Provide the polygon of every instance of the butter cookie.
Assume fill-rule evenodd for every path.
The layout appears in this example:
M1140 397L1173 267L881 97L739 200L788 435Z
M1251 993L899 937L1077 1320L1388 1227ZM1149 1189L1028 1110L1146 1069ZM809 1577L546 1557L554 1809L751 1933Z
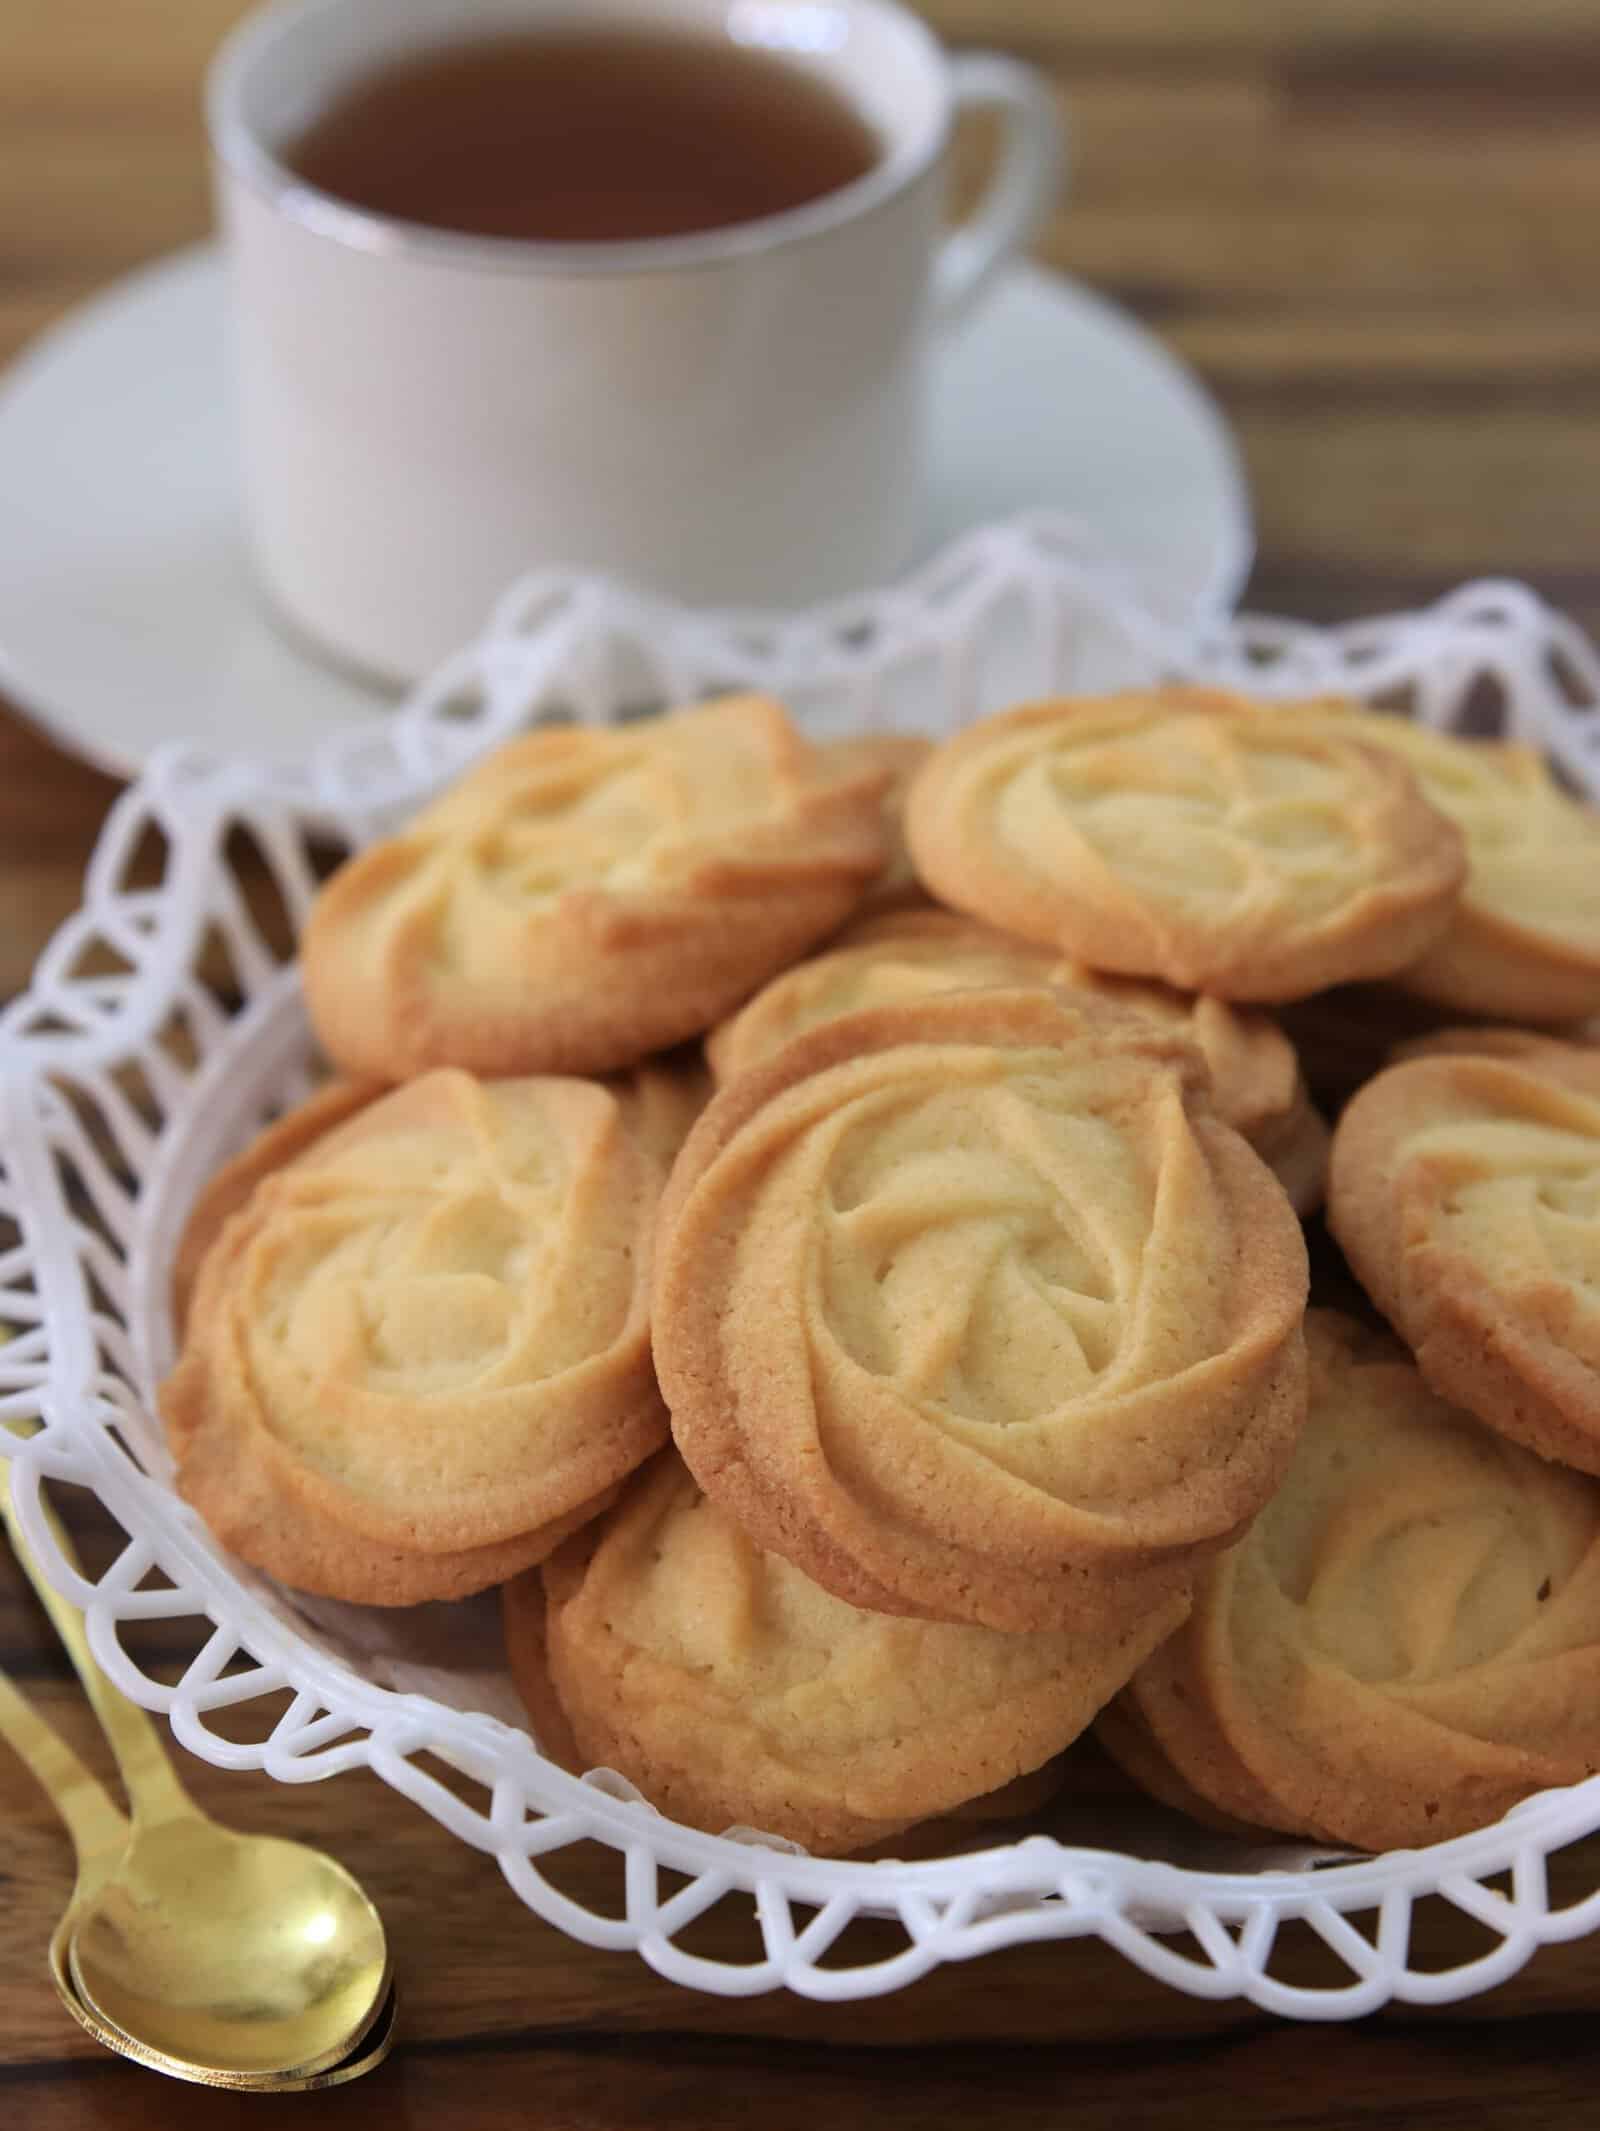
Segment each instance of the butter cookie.
M1321 1202L1329 1132L1310 1100L1293 1046L1269 1016L1156 984L1104 975L1031 942L934 907L854 921L823 952L789 968L706 1038L705 1052L719 1085L769 1056L798 1034L844 1014L962 989L1037 984L1096 995L1185 1031L1199 1048L1212 1075L1212 1096L1218 1115L1245 1136L1278 1175L1298 1212L1309 1213Z
M1113 976L1067 960L1057 965L1051 983L1067 992L1088 992L1187 1034L1199 1050L1211 1075L1211 1098L1218 1117L1241 1134L1277 1176L1296 1211L1305 1216L1321 1205L1331 1134L1313 1103L1294 1046L1272 1016L1210 996L1176 991L1163 984Z
M1456 824L1465 838L1469 870L1454 920L1445 935L1400 974L1405 990L1450 1011L1560 1024L1600 1012L1600 811L1566 793L1537 749L1524 745L1471 739L1432 729L1412 719L1341 704L1297 707L1296 717L1320 714L1334 726L1392 753L1410 770L1428 801Z
M977 987L1047 985L1063 965L1052 951L953 913L930 907L856 919L820 952L780 973L705 1038L705 1056L719 1087L769 1057L799 1034L850 1013Z
M182 1355L160 1396L181 1490L225 1544L262 1569L325 1595L392 1604L461 1594L513 1574L583 1522L616 1483L661 1444L668 1432L649 1357L647 1305L652 1230L665 1169L613 1089L558 1078L483 1082L443 1069L372 1102L256 1185L205 1254L190 1309Z
M1144 1664L1100 1725L1099 1739L1155 1795L1202 1816L1376 1850L1422 1845L1484 1826L1537 1789L1570 1784L1600 1769L1600 1491L1591 1480L1530 1455L1431 1394L1396 1343L1330 1311L1308 1313L1311 1412L1284 1486L1237 1545L1204 1566L1190 1620Z
M1103 970L1159 978L1178 988L1240 1001L1283 1002L1353 979L1383 976L1415 961L1447 931L1467 867L1461 833L1423 798L1413 777L1394 756L1331 725L1212 690L1176 689L1035 703L980 722L941 747L913 780L906 806L906 836L921 879L944 901Z
M1127 1623L1122 1633L1091 1641L1072 1633L1022 1635L862 1612L824 1591L781 1558L760 1551L669 1454L639 1475L610 1514L503 1593L509 1662L541 1734L563 1743L547 1699L552 1686L579 1765L617 1768L666 1814L712 1832L746 1824L828 1855L854 1851L983 1797L1011 1810L1034 1786L1019 1783L1058 1754L1184 1614L1181 1599Z
M904 805L911 778L933 752L933 742L921 735L886 732L870 732L823 743L830 762L837 768L886 772L889 779L881 802L887 850L884 866L863 897L858 913L862 917L929 905L929 900L916 873L904 837Z
M260 1181L280 1170L385 1091L385 1083L334 1078L269 1125L244 1150L213 1173L193 1203L173 1261L171 1284L173 1316L180 1338L203 1260L229 1216L241 1208Z
M616 728L543 728L497 751L395 835L352 858L321 890L305 932L302 963L308 1011L324 1047L344 1072L397 1080L440 1065L489 1075L608 1072L703 1032L767 978L844 921L884 865L883 797L890 769L837 763L802 737L775 701L743 695Z
M1186 1587L1195 1553L1233 1538L1278 1482L1303 1411L1306 1256L1299 1225L1271 1171L1211 1109L1203 1060L1187 1037L1099 1000L1031 991L969 991L848 1016L812 1030L719 1092L691 1134L668 1182L658 1239L653 1345L677 1443L701 1484L753 1537L856 1606L1022 1631L1124 1621Z
M1463 1025L1449 1025L1410 1039L1396 1046L1387 1062L1398 1065L1415 1059L1454 1056L1473 1056L1517 1060L1535 1061L1554 1044L1557 1058L1568 1044L1579 1049L1595 1049L1593 1043L1559 1035L1551 1029L1533 1029L1487 1022Z
M1331 1158L1328 1222L1361 1284L1415 1352L1422 1374L1435 1390L1546 1457L1600 1473L1600 1050L1549 1040L1503 1048L1501 1053L1436 1052L1389 1067L1356 1095L1339 1120Z
M204 1258L228 1217L242 1207L259 1181L296 1161L334 1128L389 1090L384 1082L334 1078L271 1123L243 1151L214 1172L194 1201L174 1257L171 1286L174 1323L181 1337L193 1291ZM693 1055L681 1054L647 1061L630 1074L613 1077L605 1083L621 1104L629 1127L641 1143L667 1170L710 1094L710 1079Z

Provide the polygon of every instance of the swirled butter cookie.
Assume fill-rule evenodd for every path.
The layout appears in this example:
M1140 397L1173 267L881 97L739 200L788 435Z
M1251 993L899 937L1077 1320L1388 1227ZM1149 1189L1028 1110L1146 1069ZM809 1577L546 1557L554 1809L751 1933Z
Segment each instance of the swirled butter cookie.
M1550 1029L1534 1029L1491 1023L1444 1026L1396 1045L1388 1062L1396 1065L1417 1059L1456 1056L1472 1056L1534 1062L1554 1044L1558 1058L1564 1048L1595 1049L1593 1042L1560 1036Z
M1376 1850L1430 1843L1489 1823L1534 1790L1575 1782L1600 1767L1600 1491L1588 1478L1541 1461L1431 1394L1401 1348L1334 1312L1310 1312L1311 1413L1284 1485L1238 1545L1205 1565L1189 1621L1141 1667L1099 1734L1136 1780L1182 1806L1193 1796L1229 1819Z
M295 1162L337 1126L387 1091L384 1082L332 1079L311 1095L276 1119L241 1152L213 1174L195 1200L174 1257L172 1275L173 1318L180 1337L201 1265L229 1216L245 1204L258 1182ZM628 1129L667 1170L710 1094L709 1077L691 1054L646 1061L630 1074L614 1076L605 1083L622 1106Z
M1206 995L1178 992L1163 984L1113 976L1065 960L1058 964L1051 982L1067 992L1088 992L1188 1035L1203 1056L1211 1077L1211 1098L1218 1117L1239 1132L1271 1168L1300 1215L1314 1211L1323 1197L1330 1135L1326 1124L1312 1103L1293 1044L1271 1016Z
M881 803L888 856L857 909L863 917L928 906L930 901L916 873L905 842L903 821L905 798L912 777L933 752L933 742L919 735L877 732L822 743L835 768L886 773L888 781Z
M1400 980L1408 992L1455 1012L1557 1023L1600 1012L1600 811L1568 795L1534 747L1465 738L1429 728L1412 719L1337 703L1297 707L1295 717L1318 717L1394 754L1412 772L1428 802L1457 825L1467 842L1468 874L1454 919L1446 934L1403 972Z
M1268 1016L1139 980L1108 976L1060 958L1051 949L933 907L855 921L822 953L790 967L706 1038L706 1055L719 1084L773 1054L796 1035L848 1013L969 988L1038 984L1093 994L1188 1032L1211 1070L1213 1102L1220 1117L1244 1135L1279 1176L1298 1212L1307 1213L1320 1203L1326 1167L1328 1130L1311 1103L1292 1044Z
M1038 1771L1076 1735L1185 1612L1178 1597L1102 1639L1067 1633L1025 1635L862 1612L827 1593L783 1559L763 1552L698 1488L676 1457L666 1456L640 1475L608 1516L552 1555L541 1572L509 1585L503 1597L510 1665L542 1732L555 1737L542 1673L545 1666L581 1764L615 1767L666 1814L714 1832L743 1823L829 1853L854 1851Z
M1359 1281L1406 1340L1432 1388L1547 1457L1600 1473L1600 1051L1550 1040L1507 1055L1446 1054L1414 1058L1385 1070L1357 1094L1340 1119L1330 1160L1329 1223Z
M214 1172L195 1200L174 1257L171 1281L173 1315L180 1337L203 1260L229 1216L241 1208L260 1181L284 1167L385 1091L383 1083L335 1078L274 1121L239 1154Z
M651 1371L646 1304L652 1231L664 1170L612 1089L555 1078L483 1082L443 1069L378 1099L257 1184L206 1253L190 1309L182 1355L160 1397L181 1488L222 1540L249 1561L301 1587L374 1603L407 1603L483 1587L540 1558L666 1437L666 1421Z
M508 1664L541 1754L572 1774L580 1775L597 1761L580 1748L550 1674L545 1579L530 1570L502 1585L502 1613ZM1067 1781L1064 1752L935 1816L925 1829L918 1854L939 1854L951 1842L950 1823L963 1827L1031 1817L1046 1809ZM839 1606L846 1621L844 1643L874 1619L887 1628L888 1616L863 1616L809 1584L785 1562L742 1544L719 1513L711 1512L718 1558L742 1553L751 1572L748 1590L759 1596L769 1582L806 1584L813 1613ZM575 1592L602 1534L592 1527L588 1546L573 1553L571 1571ZM639 1513L632 1507L635 1495L652 1485L653 1464L630 1483L616 1519ZM667 1455L685 1490L707 1508L680 1461ZM668 1505L665 1515L676 1521L688 1504ZM924 1624L924 1632L936 1637L945 1632L938 1624ZM688 1694L705 1693L703 1673ZM608 1660L618 1654L614 1646L606 1651ZM719 1826L735 1824L724 1816ZM906 1854L897 1841L896 1855ZM955 1629L958 1637L973 1631Z
M1124 1620L1186 1586L1195 1552L1231 1539L1277 1483L1303 1410L1305 1251L1297 1219L1269 1169L1210 1109L1203 1061L1186 1037L1096 999L998 990L958 993L845 1017L805 1034L719 1092L684 1145L663 1200L654 1306L655 1359L679 1446L703 1487L763 1545L857 1606L1021 1631Z
M1159 978L1179 988L1242 1001L1276 1002L1406 967L1445 934L1466 872L1462 838L1394 757L1332 726L1200 688L1030 704L972 726L941 748L911 783L905 833L920 876L942 900L1108 971Z
M348 1072L393 1080L444 1064L489 1075L611 1071L702 1032L764 980L841 923L881 869L886 853L882 814L886 767L839 765L801 736L775 701L743 695L617 728L543 728L485 760L402 831L352 858L322 889L305 933L302 968L310 1017L330 1056Z
M869 917L853 922L820 953L790 966L705 1038L705 1055L719 1086L772 1055L799 1034L853 1012L977 987L1047 985L1063 965L1052 951L949 912L930 907Z

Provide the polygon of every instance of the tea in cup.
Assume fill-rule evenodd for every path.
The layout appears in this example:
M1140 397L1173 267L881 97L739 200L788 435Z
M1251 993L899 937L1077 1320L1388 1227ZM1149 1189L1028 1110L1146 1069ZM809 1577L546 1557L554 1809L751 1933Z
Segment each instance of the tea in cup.
M909 559L922 505L926 358L934 336L965 314L1034 230L1056 184L1061 132L1047 87L1028 67L991 55L946 56L914 13L886 0L295 0L250 17L214 62L208 105L233 301L246 516L260 575L271 602L294 627L339 660L391 681L414 678L479 629L506 583L540 564L602 569L690 603L795 608L884 580ZM953 117L970 106L997 107L1004 125L994 177L969 222L950 231L941 216Z

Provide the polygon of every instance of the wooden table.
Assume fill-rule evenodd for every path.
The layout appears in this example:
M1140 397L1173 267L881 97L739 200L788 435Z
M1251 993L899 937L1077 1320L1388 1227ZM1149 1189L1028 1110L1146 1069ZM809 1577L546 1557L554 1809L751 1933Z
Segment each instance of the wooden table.
M1144 315L1207 375L1238 427L1255 490L1262 548L1251 603L1325 619L1410 605L1474 573L1516 573L1600 630L1600 20L1583 0L1043 0L937 0L927 11L952 42L1007 44L1046 67L1070 99L1078 138L1073 196L1041 250ZM1462 2019L1392 2014L1349 2029L1307 2030L1165 1993L1095 1947L1053 1946L999 1955L859 2009L696 1998L661 1983L631 1957L589 1954L523 1912L494 1869L369 1778L292 1790L180 1759L200 1798L226 1818L331 1846L371 1885L390 1924L404 2004L404 2041L388 2067L358 2087L319 2097L233 2099L162 2083L102 2054L61 2015L44 1975L44 1944L70 1884L67 1844L50 1811L11 1757L1 1755L0 2086L8 2121L43 2131L75 2126L353 2125L366 2110L403 2124L490 2127L965 2124L1344 2126L1380 2121L1562 2128L1592 2120L1600 2071L1600 1939L1552 1951ZM55 0L7 14L0 55L0 358L113 274L200 232L208 215L195 90L203 61L240 0ZM75 904L84 857L115 788L0 712L0 990L16 990L53 925ZM0 1659L86 1753L97 1743L42 1618L8 1558L0 1561Z

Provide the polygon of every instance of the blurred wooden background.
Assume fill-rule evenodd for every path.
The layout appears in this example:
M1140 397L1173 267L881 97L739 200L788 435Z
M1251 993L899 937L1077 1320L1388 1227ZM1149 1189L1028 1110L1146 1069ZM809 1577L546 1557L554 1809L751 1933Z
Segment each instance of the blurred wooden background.
M1203 372L1237 426L1254 491L1261 546L1251 605L1332 619L1414 604L1473 574L1517 574L1600 632L1600 7L1582 0L930 0L925 12L952 44L1003 46L1033 59L1058 83L1076 132L1074 184L1041 253L1137 311ZM1040 1947L946 1972L883 2005L851 2011L692 1998L658 1982L631 1957L586 1954L523 1912L491 1867L368 1779L290 1790L185 1764L206 1802L228 1817L337 1847L380 1895L394 1935L405 1999L407 2047L381 2075L347 2093L272 2103L176 2089L102 2057L58 2012L43 1972L44 1944L71 1880L66 1845L46 1806L10 1758L0 1754L0 1818L4 1824L0 2089L29 2131L88 2126L352 2123L363 2109L419 2125L919 2124L1178 2125L1500 2124L1564 2131L1594 2115L1600 1939L1553 1950L1480 2007L1491 2025L1472 2037L1401 2012L1354 2030L1312 2034L1163 1992L1094 1947ZM0 362L91 289L205 230L209 209L197 96L204 62L241 0L0 0ZM73 906L93 832L115 789L0 710L0 997L18 988L52 926ZM91 1736L58 1654L8 1558L0 1558L0 1659L86 1747Z
M1251 603L1322 619L1427 596L1468 575L1514 570L1600 628L1600 6L1589 0L928 0L923 11L951 43L1004 45L1042 64L1059 84L1076 132L1074 182L1041 247L1044 257L1130 305L1199 367L1238 426L1258 505L1262 555ZM241 0L146 0L119 10L100 0L10 0L0 19L0 359L91 287L205 229L208 205L197 97L204 62Z

